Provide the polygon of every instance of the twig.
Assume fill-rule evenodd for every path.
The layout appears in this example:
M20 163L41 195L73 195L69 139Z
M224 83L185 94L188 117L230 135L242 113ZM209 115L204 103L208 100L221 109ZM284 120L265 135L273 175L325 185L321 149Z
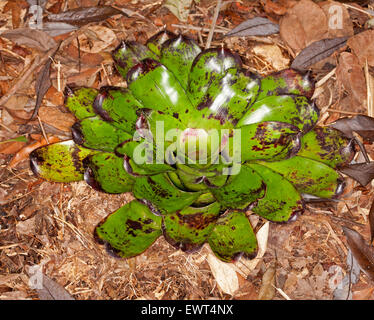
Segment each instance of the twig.
M48 135L47 137L45 130L44 131L44 127L39 116L37 116L37 117L39 124L40 127L42 131L43 136L47 143L48 144L50 143L48 139Z
M16 57L17 58L21 59L21 60L25 61L27 60L23 57L19 55L14 52L12 52L12 51L5 48L3 48L0 50L8 53Z
M8 245L2 246L0 246L0 250L8 249L9 248L16 247L22 244L23 243L17 243Z
M2 123L0 121L0 126L1 126L10 132L12 133L15 131L13 131L8 127Z
M217 3L214 14L212 25L210 30L208 36L205 48L206 49L210 48L211 43L213 36L213 35L215 28L216 22L218 18L219 13L221 6L222 0L218 0Z
M344 7L359 11L360 12L364 13L370 16L374 16L373 14L365 10L355 7L351 5L347 4L344 3L343 6L346 6Z
M368 62L366 58L365 65L365 75L366 79L367 95L367 108L368 116L373 117L374 115L374 105L373 86L373 79L370 74L369 71Z
M190 25L185 25L175 24L170 25L173 27L185 29L200 31L204 32L208 32L211 30L208 28L198 27ZM215 32L218 33L223 33L223 34L227 33L227 31L218 29L216 29Z
M352 133L354 137L355 142L357 143L361 151L361 152L365 159L365 161L368 165L371 162L368 155L364 145L362 139L359 134L357 134L354 130Z
M317 88L322 86L325 83L335 74L336 70L336 68L335 68L332 70L316 83L315 87Z
M107 80L109 86L113 85L112 84L107 72L105 67L103 63L101 63L101 66L105 76Z
M345 111L334 109L328 108L326 111L334 112L343 114L352 115L363 115L363 113L359 113L355 112Z
M278 292L281 296L287 300L291 300L291 298L281 289L272 284L272 285Z

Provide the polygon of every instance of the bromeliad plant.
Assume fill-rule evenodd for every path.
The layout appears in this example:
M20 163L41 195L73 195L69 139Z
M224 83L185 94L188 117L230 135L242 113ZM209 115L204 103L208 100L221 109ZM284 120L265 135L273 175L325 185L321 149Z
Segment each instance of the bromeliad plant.
M33 171L47 180L62 182L84 180L95 189L110 193L132 192L136 199L112 213L95 228L96 238L107 245L108 249L122 257L128 258L143 253L161 234L174 246L188 252L197 250L207 241L214 252L222 261L231 261L243 255L250 258L256 251L256 238L246 214L249 210L269 220L279 222L288 221L304 210L304 195L312 195L321 198L337 197L343 189L344 183L336 169L352 160L354 153L352 143L339 131L332 128L315 126L319 116L318 110L310 100L315 87L309 77L289 69L260 79L242 68L240 57L224 48L215 48L202 51L194 41L184 36L161 32L153 37L144 45L133 42L122 42L113 54L117 69L127 82L127 88L115 87L102 87L99 91L89 88L68 90L66 105L79 120L72 127L73 139L42 147L32 152L30 158Z

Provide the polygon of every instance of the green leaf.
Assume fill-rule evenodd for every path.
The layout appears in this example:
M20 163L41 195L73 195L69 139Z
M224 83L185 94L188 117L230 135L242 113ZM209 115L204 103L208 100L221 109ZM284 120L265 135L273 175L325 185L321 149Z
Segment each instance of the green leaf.
M318 120L319 115L319 111L315 104L310 102L306 97L302 96L279 95L277 96L269 96L254 103L248 110L239 122L238 121L237 128L245 125L267 121L272 121L285 122L293 125L297 127L303 132L307 132L312 129Z
M67 87L65 91L65 105L79 120L89 117L95 116L95 113L93 109L93 103L98 93L98 90L91 88L87 88L83 87L81 88L71 89Z
M137 112L142 108L142 104L136 100L129 90L119 87L111 87L107 86L100 88L100 92L97 96L93 104L94 110L103 120L108 122L115 127L124 131L130 134L134 133L136 129L136 122L138 118Z
M162 46L167 40L175 38L176 36L175 34L165 29L159 32L147 40L146 44L148 48L154 52L157 56L161 56L161 50Z
M340 188L340 176L334 169L321 162L299 156L294 157L286 160L274 162L260 162L262 165L267 167L274 171L279 173L292 183L299 192L314 195L323 198L329 198L334 197Z
M310 73L302 73L292 69L287 69L274 73L266 77L261 80L261 87L259 95L257 99L258 101L263 99L268 96L272 96L292 94L306 96L307 98L311 98L313 94L314 90L314 83L310 76Z
M145 108L148 108L174 117L177 119L188 110L192 110L192 105L183 88L173 74L167 68L157 61L150 59L145 59L129 71L127 78L128 86L135 98L141 102Z
M208 239L209 244L212 250L219 259L226 262L231 262L237 260L242 255L248 258L254 257L257 247L257 240L247 217L244 212L232 211L227 211L225 214L220 216L213 230Z
M259 82L257 79L249 77L240 72L235 68L232 68L227 70L225 75L221 79L217 80L209 86L205 95L196 107L199 112L200 116L189 122L190 127L199 127L209 129L233 128L243 116L243 115L251 104L255 101L259 88Z
M113 126L109 123L103 120L97 116L93 117L87 118L75 123L72 127L72 133L74 141L78 144L88 148L105 151L113 152L116 146L126 140L132 139L131 135Z
M144 199L149 201L156 206L157 209L162 213L171 213L184 208L194 203L201 193L202 192L188 192L178 189L165 174L153 175L155 176L141 177L136 179L133 192L135 197L139 199Z
M258 200L257 204L251 209L253 212L269 220L279 222L288 221L293 214L297 214L303 211L304 206L300 195L294 186L287 180L279 174L264 166L252 163L247 165L260 175L266 185L266 189L265 196Z
M30 155L30 165L33 172L42 178L50 181L61 182L69 182L83 180L84 167L82 161L88 156L97 153L97 151L87 149L76 144L71 140L51 144L35 149Z
M168 40L162 45L160 62L165 65L165 67L171 71L180 83L184 89L187 89L189 73L193 62L195 58L201 51L200 47L196 43L195 41L183 35L180 35L176 37Z
M141 62L141 60L148 58L156 59L157 60L158 58L156 54L145 46L139 43L131 41L130 42L122 41L118 47L113 51L112 55L114 62L115 60L115 65L119 73L126 79L128 71L134 66Z
M220 206L218 203L213 203L204 207L188 207L176 212L163 217L163 233L166 240L175 247L184 251L191 252L195 251L201 247L207 239L213 228L218 217Z
M229 155L235 157L240 151L242 162L247 161L260 159L274 161L288 158L296 154L300 147L300 132L298 128L290 124L282 122L270 122L264 122L245 125L240 128L235 130L230 138L228 146L229 150ZM236 136L240 134L240 140Z
M102 222L97 226L95 230L97 238L107 243L107 246L109 250L120 257L127 258L133 257L145 251L161 234L161 217L154 215L147 206L135 200L127 204L111 214Z
M135 178L127 173L123 166L123 159L111 153L105 152L101 152L88 157L84 159L84 165L85 169L84 176L85 181L92 187L100 191L103 191L109 193L122 193L132 191Z
M239 209L243 209L247 207L258 199L263 197L265 193L266 186L263 182L262 178L251 168L245 165L241 165L239 174L229 176L227 183L223 186L219 188L211 188L210 191L221 205L226 208Z
M221 48L211 48L202 52L197 56L192 65L191 71L189 75L189 84L188 89L191 101L195 107L201 102L211 85L217 85L218 81L224 77L227 71L231 68L238 70L241 68L241 61L238 55L234 54L227 49Z
M335 129L327 127L316 127L301 138L302 143L298 155L322 162L333 168L347 164L352 160L355 153L352 139L347 138L339 131Z
M24 136L20 136L15 138L14 138L3 141L0 142L0 144L2 144L10 142L17 142L15 141L22 142L26 142L29 140Z

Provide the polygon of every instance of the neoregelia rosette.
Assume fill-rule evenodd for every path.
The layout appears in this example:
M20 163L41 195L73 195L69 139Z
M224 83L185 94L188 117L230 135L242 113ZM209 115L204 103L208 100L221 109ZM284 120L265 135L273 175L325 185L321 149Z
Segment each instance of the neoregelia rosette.
M111 251L122 257L131 257L142 253L161 235L174 246L188 252L195 251L207 241L214 252L222 261L231 261L242 254L250 258L257 250L256 238L246 214L249 210L271 221L284 222L304 210L303 195L307 194L322 198L337 197L343 188L343 182L336 168L349 162L354 154L352 143L339 131L332 128L315 126L319 116L318 108L310 100L315 87L309 77L290 69L262 78L258 77L243 69L239 56L224 48L216 48L202 51L194 41L182 35L176 36L165 31L153 36L145 45L133 42L122 42L113 54L117 69L127 81L127 88L115 87L102 87L99 91L89 88L68 90L66 105L79 120L72 128L73 139L42 147L32 152L30 158L33 171L47 180L62 182L84 180L95 189L110 193L132 192L136 199L112 213L98 225L95 231L97 239L105 242Z

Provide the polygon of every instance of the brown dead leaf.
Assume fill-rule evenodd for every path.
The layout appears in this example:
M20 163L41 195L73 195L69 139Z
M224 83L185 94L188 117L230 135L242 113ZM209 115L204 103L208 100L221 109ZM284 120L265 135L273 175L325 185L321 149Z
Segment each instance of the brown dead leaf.
M287 68L289 65L290 60L287 58L283 56L282 52L278 46L276 45L261 44L254 47L253 50L256 55L259 55L263 56L266 61L270 63L275 70L279 71Z
M23 110L25 106L29 100L29 97L25 95L22 95L16 94L12 96L11 96L8 101L4 104L5 107L11 110Z
M110 51L111 47L116 40L116 36L112 30L106 27L98 25L94 25L87 28L84 32L80 34L78 38L80 43L80 50L84 52L93 53L98 53L104 51L105 49Z
M7 168L11 169L15 167L22 161L26 159L28 159L30 153L37 148L48 144L47 141L43 138L42 137L40 141L36 141L33 143L24 147L18 152L15 155L9 163ZM56 137L52 136L48 137L49 141L49 143L54 143L60 141L60 139Z
M51 49L56 46L56 42L46 33L37 29L23 28L13 30L9 30L1 33L0 36L8 39L20 45L24 45L31 48L43 51L47 51Z
M357 105L366 104L367 94L365 77L364 72L356 56L348 52L344 52L340 54L338 66L336 70L336 73L338 81L350 95L352 106Z
M328 34L328 23L326 15L319 5L310 0L302 0L295 5L295 6L288 10L287 14L280 20L280 34L282 38L287 44L296 54L313 42L327 38Z
M64 101L64 97L63 93L58 91L54 86L51 86L48 90L45 95L45 99L52 103L52 104L56 106L63 105Z
M306 47L306 40L305 31L304 31L301 23L296 15L291 14L287 14L284 18L280 20L280 36L294 52L295 54L299 53L302 49Z
M347 43L353 52L357 57L362 68L365 64L367 58L369 66L374 66L374 30L368 30L357 34L349 39Z
M101 53L93 53L83 52L81 51L80 57L80 61L82 65L93 66L99 66L104 61L103 57ZM76 41L74 41L66 48L66 52L69 58L72 59L77 60L77 64L78 63L79 55L78 49L76 46Z
M269 267L265 272L262 278L262 284L259 292L258 299L261 300L271 300L274 298L275 294L275 273L276 271L274 267Z
M365 272L372 281L374 280L374 248L368 245L362 236L356 231L346 227L342 227L347 240L348 245L351 250L353 255L360 266L363 272Z
M287 7L286 7L280 3L271 1L272 0L267 0L264 6L265 13L273 13L277 15L284 15L287 11Z
M367 287L355 290L352 291L352 299L355 300L372 300L373 298L372 296L374 292L374 287L372 286L368 286L370 287Z
M75 118L71 113L67 113L63 112L57 107L48 107L42 106L39 110L39 116L42 122L44 122L62 131L69 132L70 132L71 127L74 123L75 122Z
M239 282L239 290L235 296L235 299L240 300L258 300L258 294L256 290L256 288L253 283L242 276L238 272L237 274Z
M22 9L24 9L28 7L28 3L24 0L16 0L12 1L8 1L3 10L4 14L5 13L9 11L11 12L13 29L18 29L21 23L21 17Z
M0 153L5 154L13 154L17 152L24 147L26 143L25 142L17 141L11 141L6 143L0 144Z
M354 32L353 28L353 24L347 9L344 5L338 2L334 1L328 1L320 3L320 5L324 12L327 18L328 24L328 38L333 38L349 36L353 36Z
M81 86L92 87L95 81L95 80L97 73L101 70L101 66L100 68L90 68L84 69L79 73L78 73L68 76L67 83L71 86Z
M349 14L352 20L353 21L359 25L363 26L364 24L365 26L365 22L368 21L370 16L364 12L364 8L359 5L358 3L349 1L349 4L352 8L348 8ZM356 8L358 9L353 9Z
M52 279L47 276L43 274L43 285L42 289L36 289L37 292L40 300L75 300L69 293L65 288Z
M74 9L58 13L59 14L49 14L46 18L48 22L62 22L79 26L85 25L91 22L98 22L103 21L115 15L126 15L122 11L110 6L92 6L84 8L79 7Z

